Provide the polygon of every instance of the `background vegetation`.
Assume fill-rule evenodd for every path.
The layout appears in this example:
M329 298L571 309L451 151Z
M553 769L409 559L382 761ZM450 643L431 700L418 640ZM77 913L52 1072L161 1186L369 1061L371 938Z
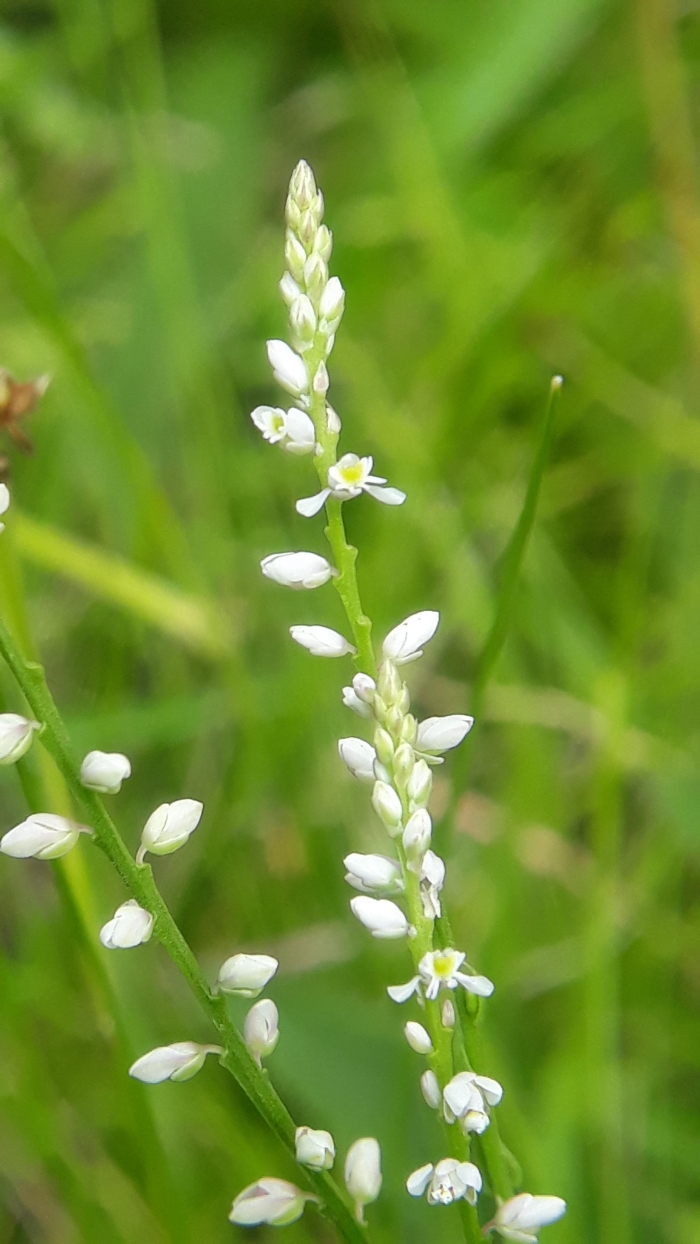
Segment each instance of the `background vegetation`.
M126 750L135 774L112 807L131 844L155 804L185 795L205 800L205 819L186 850L156 865L165 893L209 973L237 948L278 954L282 1035L271 1073L303 1122L332 1128L341 1151L358 1134L377 1134L385 1154L385 1193L370 1213L378 1243L457 1240L457 1214L411 1202L401 1188L407 1171L441 1152L436 1124L418 1096L418 1066L383 987L406 977L404 950L371 942L349 915L342 854L380 841L365 796L342 771L333 740L353 730L339 696L346 669L312 659L285 638L291 622L341 623L333 591L294 595L263 580L257 563L268 551L322 547L321 528L295 516L292 499L313 491L307 463L263 446L247 415L257 402L275 400L263 339L281 334L282 211L287 177L299 156L311 160L324 190L348 307L332 361L333 399L345 422L345 448L368 452L410 501L391 513L363 499L348 510L350 536L361 548L361 586L378 635L414 609L440 607L444 623L412 682L423 713L469 709L475 658L493 617L499 558L521 508L551 371L566 375L551 459L507 645L494 672L469 756L446 764L437 803L453 806L448 894L461 945L499 987L487 1010L488 1071L506 1083L501 1128L524 1164L526 1188L565 1195L570 1214L545 1234L552 1244L700 1242L698 802L700 798L700 486L700 201L696 150L700 17L696 0L327 0L197 0L3 0L0 36L0 362L22 378L50 371L52 387L28 425L37 452L24 459L7 443L15 505L0 547L1 609L21 633L28 622L78 747ZM225 1221L232 1196L256 1176L294 1169L213 1061L192 1084L145 1090L125 1076L131 1057L162 1041L210 1038L184 987L155 945L124 955L101 951L96 932L124 896L103 860L85 844L61 866L3 860L0 869L0 1241L4 1244L212 1244L246 1236ZM62 793L37 747L22 777L60 812ZM1 771L2 829L27 811L16 771ZM284 1234L290 1244L329 1239L312 1213ZM20 707L2 671L8 707Z

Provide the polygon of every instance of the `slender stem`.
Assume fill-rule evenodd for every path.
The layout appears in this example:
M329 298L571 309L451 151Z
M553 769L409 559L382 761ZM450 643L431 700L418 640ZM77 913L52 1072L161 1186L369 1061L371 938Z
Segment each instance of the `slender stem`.
M294 1153L295 1124L286 1107L270 1083L267 1073L258 1069L228 1014L224 997L212 993L191 949L179 929L158 889L150 866L136 864L99 797L81 785L78 760L74 754L63 722L47 685L42 666L23 657L4 621L0 620L0 650L37 720L43 724L42 741L57 764L71 793L92 831L93 841L115 867L130 894L154 916L154 932L216 1029L223 1049L220 1062L233 1076L271 1129L289 1150ZM328 1172L318 1173L303 1169L307 1180L322 1200L321 1210L335 1225L341 1237L350 1244L367 1244L366 1230L356 1222L347 1199Z

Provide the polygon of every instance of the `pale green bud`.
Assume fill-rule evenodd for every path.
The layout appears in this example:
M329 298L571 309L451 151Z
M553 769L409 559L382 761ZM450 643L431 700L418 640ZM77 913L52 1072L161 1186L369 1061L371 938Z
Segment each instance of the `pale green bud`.
M378 682L378 692L389 707L397 703L401 695L403 684L395 664L390 660L385 660L380 667Z
M388 732L379 726L375 731L374 738L374 743L378 758L380 762L387 767L391 765L393 760L395 750L393 742Z
M413 749L408 742L402 742L396 750L393 761L393 770L396 782L400 787L405 787L413 770L415 762L415 757Z

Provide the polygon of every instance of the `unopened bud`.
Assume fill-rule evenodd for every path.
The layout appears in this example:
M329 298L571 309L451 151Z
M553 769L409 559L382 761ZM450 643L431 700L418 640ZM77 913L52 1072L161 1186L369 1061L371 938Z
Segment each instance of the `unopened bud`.
M442 1025L446 1029L452 1029L455 1027L456 1019L455 1007L451 999L447 998L443 1002L441 1012Z
M407 784L407 792L412 808L418 808L425 807L429 801L433 780L430 768L424 760L420 759L415 765Z
M319 303L319 315L331 331L335 331L343 314L345 299L345 292L339 279L335 276L330 278L321 295Z
M325 225L321 224L317 229L313 248L315 253L328 264L332 251L332 235L329 229Z
M374 738L374 743L378 758L381 763L386 766L390 766L393 760L394 752L394 744L388 732L379 726L375 731Z
M379 1195L382 1183L380 1146L375 1138L361 1138L354 1142L347 1153L344 1171L346 1186L355 1206L356 1217L360 1223L364 1222L364 1206L376 1200Z
M396 782L401 788L405 787L412 772L415 762L415 756L410 743L405 742L400 744L395 753L393 761L393 770Z
M420 1086L422 1094L427 1105L432 1109L438 1109L441 1105L442 1097L438 1081L435 1073L431 1070L426 1070L420 1078Z
M279 283L279 289L284 302L290 307L302 292L299 286L289 272L285 272Z
M397 705L393 704L387 711L385 723L388 731L395 736L400 730L403 721L403 717Z
M404 1034L409 1045L415 1052L427 1055L433 1051L433 1045L429 1034L422 1024L414 1021L408 1021L404 1028Z
M262 954L249 954L239 953L226 960L220 968L217 983L222 992L255 999L269 982L277 971L278 962L275 958Z
M300 346L312 344L317 325L316 316L310 300L306 295L300 295L291 306L289 316L290 328Z
M10 765L22 757L30 747L35 730L41 729L39 723L14 713L2 713L0 717L0 765Z
M325 362L322 360L319 364L313 380L313 391L318 394L325 395L329 387L329 376Z
M318 303L328 281L328 265L315 250L306 260L303 266L302 277L308 294L314 303ZM292 269L292 274L296 278L296 274Z
M417 732L417 723L415 718L408 712L403 718L401 726L401 739L411 744L415 743Z
M374 809L382 823L392 837L397 836L401 829L402 817L402 807L400 798L393 787L382 781L376 781L373 788L371 801Z
M248 1012L245 1018L243 1032L245 1044L260 1068L262 1059L273 1052L279 1039L279 1014L275 1003L270 999L265 998L253 1005Z
M418 860L430 846L432 827L431 817L425 809L419 809L410 816L403 832L403 845L409 860Z
M333 1138L329 1132L324 1130L315 1130L308 1127L297 1127L295 1135L295 1146L297 1162L314 1170L328 1170L332 1168L335 1158L335 1146Z
M294 281L301 285L304 279L304 267L306 260L306 253L303 246L294 234L288 232L285 244L285 261L289 272Z
M390 660L385 660L380 667L378 682L378 691L388 707L396 703L401 695L403 684L396 665Z
M313 172L306 160L300 160L294 169L289 184L289 195L294 200L301 210L308 209L317 193L317 189Z

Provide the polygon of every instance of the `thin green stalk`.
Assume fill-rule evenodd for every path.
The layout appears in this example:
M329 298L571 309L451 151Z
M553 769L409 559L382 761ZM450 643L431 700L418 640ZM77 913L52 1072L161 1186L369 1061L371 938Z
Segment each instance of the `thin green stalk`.
M150 866L136 864L98 795L81 786L78 760L74 754L63 722L47 685L42 666L23 657L4 621L0 620L0 650L37 720L43 724L42 741L57 764L75 801L92 831L93 841L115 867L130 894L154 916L154 934L164 947L217 1031L223 1050L220 1062L234 1077L270 1128L293 1154L295 1125L286 1107L270 1083L267 1073L258 1069L228 1014L225 998L213 994L188 944L181 933L157 887ZM356 1222L348 1202L330 1175L304 1170L307 1180L322 1200L321 1210L335 1225L341 1237L350 1244L367 1244L366 1230Z

